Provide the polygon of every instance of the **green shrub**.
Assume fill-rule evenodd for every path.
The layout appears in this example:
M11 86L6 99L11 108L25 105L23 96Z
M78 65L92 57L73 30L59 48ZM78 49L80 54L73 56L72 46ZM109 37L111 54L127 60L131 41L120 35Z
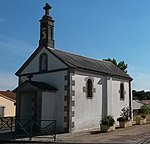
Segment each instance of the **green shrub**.
M110 126L114 126L113 125L115 122L114 118L110 115L107 116L106 115L103 119L102 117L101 124Z
M150 108L146 105L144 105L140 107L139 113L140 113L142 118L146 117L146 115L150 113Z

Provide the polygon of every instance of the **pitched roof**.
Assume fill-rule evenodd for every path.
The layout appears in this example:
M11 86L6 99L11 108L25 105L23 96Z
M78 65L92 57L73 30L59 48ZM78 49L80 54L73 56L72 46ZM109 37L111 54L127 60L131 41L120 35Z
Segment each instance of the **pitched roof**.
M47 91L54 91L58 90L54 87L50 85L43 82L32 81L28 81L28 80L24 82L15 89L14 88L13 92L23 91L24 89L24 87L25 89L27 85L34 87L36 90ZM28 88L30 91L29 87Z
M10 91L0 91L0 96L10 100L12 101L16 101L16 94L14 92Z
M132 102L133 110L140 109L140 108L143 104L142 105L141 101L137 100L132 100Z
M132 78L127 74L123 71L113 64L111 62L107 61L98 60L82 56L66 52L56 49L49 48L45 48L59 59L68 66L74 68L78 69L82 69L91 71L101 73L108 75L110 75L122 77L132 80ZM38 47L34 52L28 59L20 68L16 73L16 75L19 75L23 70L32 60L39 52L42 48L43 47Z
M50 85L43 82L31 81L27 81L28 83L36 87L41 90L46 90L55 91L58 90L54 87Z
M115 76L119 76L133 80L132 79L128 74L127 74L112 63L113 62L98 60L82 56L70 53L58 50L59 49L52 49L46 48L48 49L55 55L59 58L65 63L69 66L72 67L79 69L82 69L89 70L97 72L111 75Z
M38 47L31 55L19 69L15 74L15 75L19 76L19 75L24 69L32 60L40 51L42 48L43 47Z

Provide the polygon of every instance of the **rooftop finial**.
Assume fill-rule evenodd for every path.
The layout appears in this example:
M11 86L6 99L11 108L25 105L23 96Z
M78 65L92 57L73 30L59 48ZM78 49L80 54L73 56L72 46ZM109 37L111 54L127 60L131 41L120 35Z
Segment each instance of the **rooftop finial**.
M54 48L54 21L52 17L50 16L49 12L51 8L51 7L47 2L43 8L45 10L45 14L40 21L40 35L39 46L42 47L49 47Z
M51 7L47 2L46 4L43 8L45 11L45 15L48 16L49 16L49 9L51 9Z

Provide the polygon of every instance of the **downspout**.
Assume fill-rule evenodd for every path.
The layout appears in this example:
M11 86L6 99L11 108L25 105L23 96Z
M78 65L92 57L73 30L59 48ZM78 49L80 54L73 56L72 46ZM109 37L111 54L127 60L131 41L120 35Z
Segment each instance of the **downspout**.
M133 80L130 80L129 83L129 103L130 115L130 119L132 119L132 103L130 102L132 102L131 89L131 81Z

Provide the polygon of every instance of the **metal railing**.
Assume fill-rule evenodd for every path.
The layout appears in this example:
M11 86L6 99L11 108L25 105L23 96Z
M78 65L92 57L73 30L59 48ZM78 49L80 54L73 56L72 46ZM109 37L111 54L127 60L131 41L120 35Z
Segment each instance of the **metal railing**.
M12 133L13 129L14 125L15 127L15 117L0 117L0 130L7 129L11 131Z
M29 140L33 140L31 139L36 136L47 135L51 135L53 138L55 142L56 138L56 120L35 120L37 121L33 120L25 119L19 119L21 120L16 120L15 133L15 138L20 137L18 136L23 137L29 137Z
M0 129L1 133L10 132L13 134L15 139L18 138L29 137L29 140L33 140L31 139L36 136L51 135L55 142L56 138L56 120L39 120L23 119L15 119L15 117L0 117Z

